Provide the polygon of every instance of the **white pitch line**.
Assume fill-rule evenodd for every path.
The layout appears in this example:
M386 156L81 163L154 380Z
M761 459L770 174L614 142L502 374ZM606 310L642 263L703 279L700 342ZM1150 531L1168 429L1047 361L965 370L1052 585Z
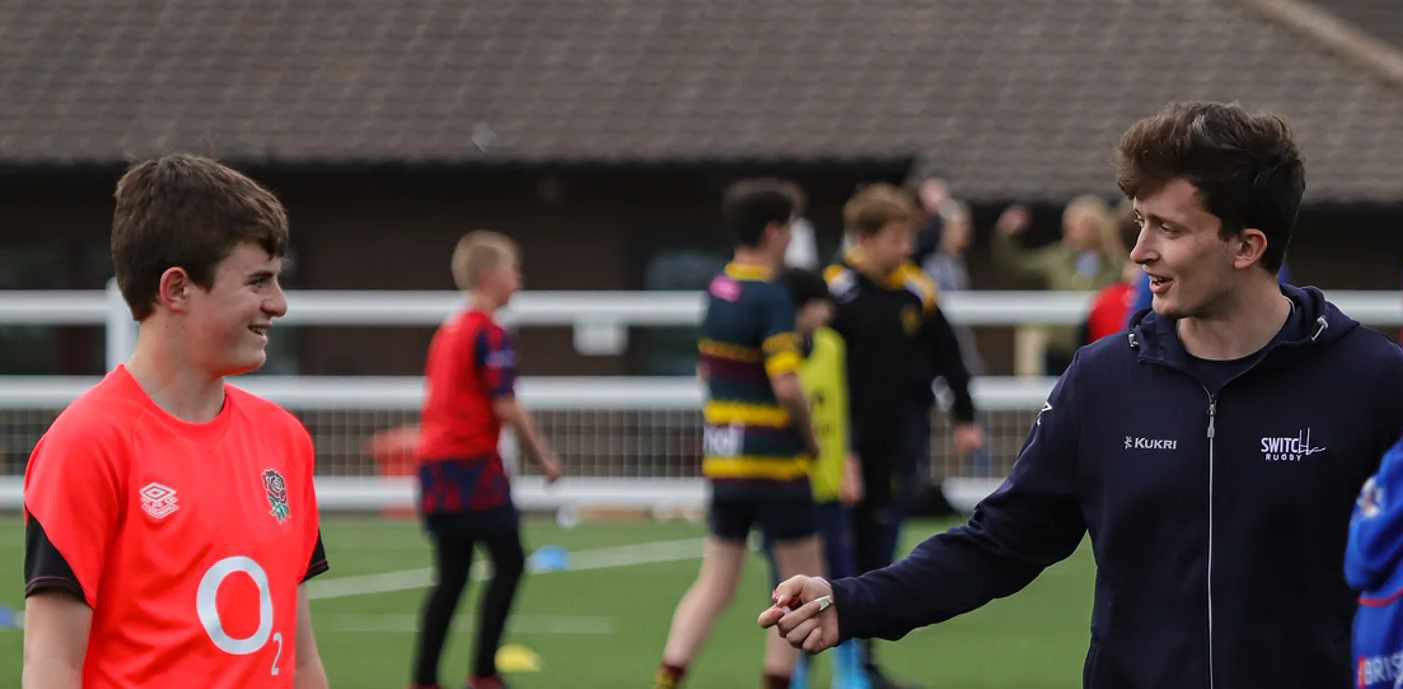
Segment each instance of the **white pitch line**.
M701 537L569 552L568 565L564 570L549 569L541 570L532 569L533 573L542 574L557 571L572 572L701 558L704 541ZM332 578L324 581L313 580L306 583L309 599L327 599L424 588L432 584L432 568L421 568L367 575ZM486 563L480 560L473 567L473 580L483 580L490 576Z
M548 615L515 613L508 620L508 630L513 633L524 634L580 635L614 635L617 630L612 617ZM343 615L317 616L317 623L340 632L393 633L411 633L419 631L419 618L414 615L357 615ZM476 620L467 615L461 615L453 627L454 631L471 633L475 630Z

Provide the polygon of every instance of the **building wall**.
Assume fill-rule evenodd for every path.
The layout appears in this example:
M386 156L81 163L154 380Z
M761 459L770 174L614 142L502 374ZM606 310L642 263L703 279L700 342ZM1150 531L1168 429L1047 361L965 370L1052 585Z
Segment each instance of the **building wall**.
M841 228L841 205L861 182L902 178L904 163L767 169L758 166L469 170L385 168L356 170L250 170L252 174L275 190L289 208L293 235L292 264L285 281L292 288L339 289L453 289L447 259L462 232L487 227L513 235L522 245L527 289L643 289L651 257L680 251L704 254L719 262L729 253L728 241L719 232L719 198L726 183L742 175L780 174L797 178L811 197L807 215L816 226L824 258L830 258ZM5 174L0 180L0 289L100 289L112 275L108 251L112 188L121 171L115 168ZM1403 206L1364 207L1318 205L1305 210L1289 258L1298 283L1338 289L1399 289L1403 254ZM278 371L334 375L419 373L432 328L286 328L273 344ZM657 373L658 350L679 351L689 347L690 331L635 330L624 356L587 357L574 352L569 327L525 328L519 334L524 373L531 375ZM0 372L95 374L103 369L103 340L101 327L41 329L0 326ZM990 260L988 234L1001 205L976 207L979 236L968 257L976 288L1037 288L999 274ZM981 328L976 332L991 373L1008 373L1013 337L1008 328ZM1055 239L1059 207L1038 207L1031 241Z
M700 251L723 261L730 244L718 230L720 192L733 178L760 173L796 177L814 199L808 214L820 228L820 244L829 250L837 244L841 203L861 181L900 179L907 164L902 161L881 165L778 169L755 167L598 168L549 171L525 169L474 170L385 168L356 170L247 170L276 192L287 206L292 228L291 260L284 280L287 287L318 289L453 289L448 263L455 242L468 229L489 228L507 233L522 244L526 289L642 289L650 257L681 249ZM5 208L0 234L0 289L101 289L112 274L108 250L113 190L120 168L11 174L8 185L0 185L0 208ZM270 369L319 375L410 374L419 373L433 328L295 328L275 328ZM587 357L574 352L569 327L532 327L518 333L524 374L536 375L633 373L646 367L655 332L635 332L628 352L621 356ZM0 347L32 352L31 358L0 364L0 372L96 374L103 370L102 328L60 328L35 337L0 337Z

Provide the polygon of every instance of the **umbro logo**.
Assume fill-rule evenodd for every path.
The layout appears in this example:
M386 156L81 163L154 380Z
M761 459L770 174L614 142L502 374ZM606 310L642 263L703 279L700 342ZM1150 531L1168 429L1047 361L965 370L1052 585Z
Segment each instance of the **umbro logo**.
M163 519L179 509L176 490L158 483L152 482L141 488L139 494L141 501L142 510L155 519Z
M1177 440L1169 439L1157 439L1134 436L1125 436L1124 441L1124 449L1151 450L1177 450Z

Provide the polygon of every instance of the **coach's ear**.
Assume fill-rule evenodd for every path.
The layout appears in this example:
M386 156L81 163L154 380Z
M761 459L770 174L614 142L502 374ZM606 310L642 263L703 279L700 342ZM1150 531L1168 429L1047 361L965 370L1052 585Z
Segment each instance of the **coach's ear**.
M1232 245L1234 267L1238 269L1245 269L1259 262L1267 249L1268 240L1264 232L1256 228L1244 228L1233 239L1229 240Z
M189 308L189 301L194 284L184 267L173 266L163 271L158 284L158 290L156 296L156 306L166 308L176 312L186 312Z

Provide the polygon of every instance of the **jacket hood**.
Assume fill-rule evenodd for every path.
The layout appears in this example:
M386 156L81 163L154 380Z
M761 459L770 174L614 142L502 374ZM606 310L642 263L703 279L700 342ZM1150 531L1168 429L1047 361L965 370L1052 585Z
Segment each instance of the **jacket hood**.
M1359 326L1358 322L1346 315L1326 299L1322 291L1314 287L1299 288L1291 285L1281 285L1280 290L1295 305L1295 313L1286 326L1289 330L1281 343L1313 347L1327 346L1339 340ZM1140 359L1161 360L1172 364L1185 365L1189 357L1179 338L1176 327L1177 320L1164 319L1148 308L1136 313L1132 319L1126 345L1138 350Z

